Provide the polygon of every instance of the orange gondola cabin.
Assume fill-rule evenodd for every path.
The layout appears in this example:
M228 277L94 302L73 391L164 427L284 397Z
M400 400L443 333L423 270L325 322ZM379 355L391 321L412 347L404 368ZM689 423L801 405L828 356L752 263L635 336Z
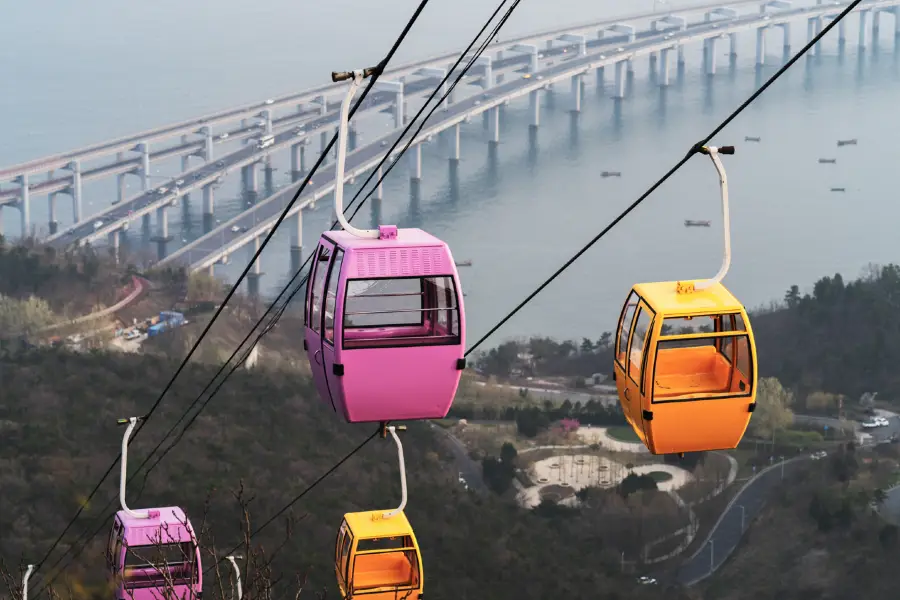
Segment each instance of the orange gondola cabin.
M614 373L619 398L624 414L638 436L653 454L681 453L735 448L744 434L755 406L757 371L754 337L745 308L721 283L716 282L704 289L692 282L657 282L634 285L621 313L616 334Z
M398 509L392 516L386 516L384 511L372 511L346 514L338 534L335 553L335 569L342 598L348 600L358 597L367 600L419 600L423 593L423 579L421 554L414 533L404 512Z

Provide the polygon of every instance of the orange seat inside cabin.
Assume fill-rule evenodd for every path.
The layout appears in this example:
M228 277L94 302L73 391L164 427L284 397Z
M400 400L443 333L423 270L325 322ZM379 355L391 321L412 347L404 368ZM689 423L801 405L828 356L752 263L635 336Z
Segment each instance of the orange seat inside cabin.
M716 393L727 394L741 391L740 384L743 380L739 371L713 346L660 349L656 355L654 386L654 398L664 399L693 394L707 394Z
M356 557L353 577L354 588L359 589L389 587L401 587L418 585L415 575L416 569L407 557L405 552L387 552L374 554L361 554Z

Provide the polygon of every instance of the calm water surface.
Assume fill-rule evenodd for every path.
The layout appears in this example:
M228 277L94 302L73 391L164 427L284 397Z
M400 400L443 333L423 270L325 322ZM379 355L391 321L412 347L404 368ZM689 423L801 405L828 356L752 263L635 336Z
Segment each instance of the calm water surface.
M409 0L369 3L338 0L316 4L315 15L304 2L277 0L261 3L161 0L140 5L97 0L67 5L37 1L6 6L0 32L9 43L0 48L0 80L10 83L0 97L0 127L8 143L0 145L0 163L5 165L322 83L330 71L366 64L383 53L416 3ZM781 65L780 34L772 33L768 67L756 72L752 36L743 35L735 64L729 67L725 43L719 46L719 73L710 81L700 73L701 47L688 47L686 72L664 91L653 84L646 59L638 61L628 100L620 104L611 100L610 77L604 90L589 76L580 115L572 117L569 85L559 85L545 99L537 137L529 137L527 101L511 103L501 117L501 145L491 153L479 118L463 128L463 157L456 182L450 180L445 143L437 139L424 147L423 182L412 195L405 163L386 182L381 221L426 228L450 243L458 260L472 259L474 267L461 269L472 342L614 218ZM894 196L900 65L888 26L877 46L858 51L854 15L845 54L839 55L835 37L825 42L821 58L800 62L713 141L738 146L738 154L726 158L732 199L733 261L726 283L749 306L769 303L794 283L808 290L816 278L836 272L855 277L867 263L896 261L900 244L895 233L900 211ZM621 302L633 282L711 276L720 265L722 248L721 212L714 169L707 159L697 156L497 333L496 339L534 334L595 338L614 327ZM398 57L401 62L450 50L466 43L493 8L478 0L434 1ZM552 3L524 0L505 36L653 7L651 2L557 0ZM289 272L288 235L278 232L263 255L265 292L275 292ZM184 225L170 216L177 245L202 233L198 197L186 205ZM230 177L217 196L217 218L224 221L240 209L237 177ZM304 219L305 245L311 248L332 212L325 200ZM110 184L85 190L92 211L107 205L112 196ZM47 221L46 201L37 197L32 212L38 227ZM221 276L236 278L244 253L237 253L231 266L216 269ZM277 184L285 184L288 155L275 156ZM5 210L5 232L18 235L18 212ZM363 136L377 134L384 121L372 117L362 128ZM712 219L710 228L683 228L684 219ZM806 29L796 26L792 49L800 49ZM859 146L836 148L839 138L858 138ZM63 196L58 208L65 224L72 216ZM603 170L622 171L622 178L601 178ZM172 165L159 165L159 177L175 173ZM368 226L371 213L366 207L357 220ZM818 165L819 157L838 158L835 165ZM761 137L762 143L744 143L745 135Z

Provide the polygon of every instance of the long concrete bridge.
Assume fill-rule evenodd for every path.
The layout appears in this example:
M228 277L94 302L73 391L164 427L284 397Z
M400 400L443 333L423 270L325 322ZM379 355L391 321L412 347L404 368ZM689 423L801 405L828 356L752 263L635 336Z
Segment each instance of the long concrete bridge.
M211 230L215 185L225 173L241 168L245 187L252 197L258 192L258 163L266 164L267 180L272 180L268 160L272 153L290 148L295 178L305 171L305 149L318 132L323 146L336 125L336 112L343 86L331 86L234 110L0 171L0 179L16 178L20 184L17 189L0 191L0 201L19 205L23 218L23 231L27 231L27 206L31 193L48 193L53 222L55 193L68 193L74 198L76 224L52 235L47 241L56 248L108 237L115 248L121 232L139 215L148 229L150 213L157 212L156 235L163 256L168 234L167 207L193 190L203 190L206 229ZM700 42L704 49L704 69L710 76L716 72L716 44L723 39L730 41L733 55L737 34L750 31L757 35L756 65L764 64L766 31L780 28L787 44L792 23L805 18L810 38L847 5L841 1L794 8L790 3L777 0L770 2L738 2L690 7L677 14L642 14L526 36L494 45L498 55L481 59L466 82L483 88L477 95L462 99L452 98L434 115L411 148L411 179L421 178L421 145L443 131L452 137L451 164L459 158L459 126L483 113L491 129L490 142L499 141L499 107L525 94L531 98L532 126L539 126L539 93L558 81L572 81L574 111L579 111L582 78L593 70L602 80L606 66L615 68L614 98L622 99L634 59L646 55L659 71L659 84L668 86L673 54L676 66L683 67L685 45ZM392 112L395 131L358 148L352 135L345 176L350 180L377 166L407 118L406 101L415 95L429 93L446 73L452 54L408 65L386 73L380 90L367 99L366 110ZM260 201L241 214L161 260L160 265L184 265L193 270L210 268L243 246L254 247L273 224L298 187L296 183ZM84 221L79 214L81 180L86 176L118 175L120 195L116 204ZM292 247L299 249L302 244L301 228L302 210L333 190L332 174L323 169L292 209ZM181 155L184 173L156 189L149 189L149 165L153 160ZM864 46L867 16L871 14L875 34L883 11L896 15L900 0L874 0L859 6L860 44ZM272 133L275 142L261 149L252 143L214 160L214 144ZM29 185L30 174L64 164L72 174ZM131 198L124 198L122 179L130 172L142 178L144 191ZM113 153L117 161L87 170L79 169L80 161ZM181 143L152 153L149 142L183 135ZM234 130L214 135L212 125L243 120ZM196 152L205 159L205 164L190 170L187 160ZM273 110L289 106L298 109L287 116L273 117ZM649 20L649 27L641 31L627 21ZM839 44L845 41L846 20L838 27ZM689 22L683 14L705 13L697 22ZM192 141L186 137L199 129L202 139ZM141 155L130 159L123 154L134 149ZM259 115L260 121L248 125L245 119ZM742 15L734 7L752 4ZM896 17L893 30L900 31Z

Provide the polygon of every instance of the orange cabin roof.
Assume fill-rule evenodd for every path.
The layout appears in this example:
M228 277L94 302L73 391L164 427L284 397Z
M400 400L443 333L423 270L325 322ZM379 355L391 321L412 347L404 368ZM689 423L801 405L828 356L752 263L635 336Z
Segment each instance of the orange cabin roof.
M715 284L706 289L694 291L690 293L677 293L676 288L678 281L635 284L634 289L653 310L664 315L677 314L703 314L737 312L743 310L743 305L720 283Z
M389 518L383 518L383 514L391 509L351 513L345 513L344 518L355 537L368 539L377 538L389 538L413 534L412 528L404 512L399 513Z

